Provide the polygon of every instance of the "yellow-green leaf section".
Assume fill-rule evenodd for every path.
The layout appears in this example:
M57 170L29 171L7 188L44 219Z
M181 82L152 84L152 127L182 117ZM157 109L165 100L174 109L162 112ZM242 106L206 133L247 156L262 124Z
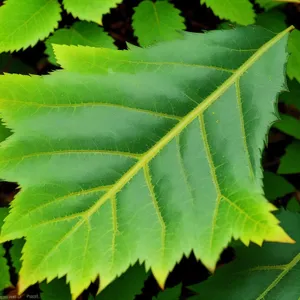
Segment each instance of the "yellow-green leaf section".
M181 39L163 43L143 50L137 47L127 52L101 48L66 46L56 45L54 49L58 62L64 69L45 76L4 75L0 77L0 111L4 122L15 133L0 145L0 177L21 184L21 191L13 202L10 213L3 227L1 242L26 236L19 286L21 292L36 281L50 280L66 275L74 299L100 274L101 290L137 260L145 262L147 269L151 268L159 284L163 286L169 272L183 255L189 255L191 251L210 269L214 269L220 254L232 238L240 239L246 244L252 241L260 245L264 241L293 242L279 226L278 221L270 212L276 209L262 195L260 158L267 129L274 120L274 102L285 82L284 72L287 39L290 28L275 36L269 31L259 27L250 27L224 31L215 31L204 34L184 33Z

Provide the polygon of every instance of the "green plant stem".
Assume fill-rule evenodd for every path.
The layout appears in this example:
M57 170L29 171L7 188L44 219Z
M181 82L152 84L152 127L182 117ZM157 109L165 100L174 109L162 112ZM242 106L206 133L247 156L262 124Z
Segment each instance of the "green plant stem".
M293 3L300 4L300 0L272 0L275 2L291 3Z

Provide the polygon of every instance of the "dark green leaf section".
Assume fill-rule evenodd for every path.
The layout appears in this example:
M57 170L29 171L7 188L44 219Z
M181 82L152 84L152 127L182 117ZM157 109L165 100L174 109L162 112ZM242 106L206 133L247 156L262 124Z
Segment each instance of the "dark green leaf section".
M257 15L256 24L268 29L276 33L277 33L285 29L286 27L285 19L285 15L281 12L276 10L274 10L263 13Z
M5 249L4 249L3 245L0 244L0 295L2 291L3 290L11 285L10 280L9 269L6 258L4 257L5 253ZM0 232L4 221L4 219L8 214L8 209L6 208L0 208Z
M299 214L300 210L300 204L298 200L294 197L293 198L289 200L287 207L287 210L294 212L298 212Z
M271 9L275 7L284 4L279 1L278 2L273 0L255 0L255 2L261 6L263 8L267 10Z
M281 176L278 175L271 172L264 172L264 181L263 179L265 195L268 200L274 200L292 192L295 190L294 186L289 183L286 179Z
M265 243L262 248L252 245L248 248L242 246L236 248L236 257L235 261L219 269L211 278L204 282L193 287L193 289L199 293L199 296L192 297L191 299L196 300L208 299L215 300L223 299L238 300L242 299L269 300L277 299L284 300L298 299L300 295L300 285L297 283L300 275L300 249L299 245L300 237L299 231L300 225L300 215L285 211L280 211L279 217L288 233L298 242L292 245Z
M281 94L279 99L283 102L288 105L291 105L300 110L300 84L298 81L294 80L289 80L288 83L288 91L285 92Z
M10 249L10 253L13 265L16 270L17 273L19 273L21 268L22 262L21 263L22 250L25 243L26 242L22 239L17 239L12 242L12 246Z
M49 283L44 282L40 284L41 294L41 299L44 300L70 300L72 299L71 295L70 290L66 282L65 278L60 278L62 279L56 279L53 281Z
M145 271L145 267L138 264L131 267L123 274L117 278L96 297L96 300L112 300L110 299L119 300L130 300L135 299L136 295L140 294L148 275Z
M102 27L94 23L84 22L77 22L71 26L73 27L57 30L46 42L47 48L45 52L49 57L49 61L54 64L57 64L53 50L52 44L75 45L91 46L95 47L114 48L113 39L104 31Z
M180 284L172 288L167 289L164 291L159 293L157 297L153 298L153 300L179 300L180 298L182 287L182 285Z
M274 123L274 127L287 134L296 138L296 139L300 139L300 120L299 120L294 117L287 115L285 115L281 114L280 119L278 122Z
M300 32L299 30L295 30L291 33L288 44L288 49L290 53L290 57L288 61L287 68L287 73L290 79L294 79L295 78L299 83L300 81Z
M300 141L294 141L294 142L286 147L286 153L282 156L280 166L279 165L278 173L283 174L290 174L299 173L300 171L300 154L299 156L300 150Z
M1 142L5 140L5 139L11 135L11 131L0 121L0 140Z

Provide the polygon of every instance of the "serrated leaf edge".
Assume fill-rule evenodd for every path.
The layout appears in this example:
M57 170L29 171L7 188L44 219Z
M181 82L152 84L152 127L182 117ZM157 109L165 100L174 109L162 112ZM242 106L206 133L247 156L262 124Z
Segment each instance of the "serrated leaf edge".
M104 11L100 16L99 20L92 19L83 17L81 17L76 13L72 12L72 10L68 9L64 3L64 0L63 2L63 6L65 10L73 16L79 18L81 20L93 22L97 23L102 26L103 25L102 22L103 15L107 14L112 9L117 7L122 1L123 0L118 0L115 4L110 7L109 8L109 9Z
M149 161L150 161L174 138L188 125L208 108L212 104L230 87L235 84L239 77L243 75L259 58L277 42L293 29L295 27L291 26L290 27L278 34L262 46L243 64L222 84L219 87L194 109L184 117L182 118L180 122L176 125L156 144L144 154L140 156L140 158L135 165L131 168L114 184L110 190L99 199L97 203L84 213L80 213L84 218L75 225L72 230L65 235L68 236L81 225L85 222L86 219L96 211L107 201L111 199L130 181L132 177L136 175L138 171L147 167ZM166 279L163 274L160 274L163 277L156 276L156 278L162 287L164 284ZM26 287L22 282L22 278L19 283L20 292L24 291ZM292 242L294 241L287 236L280 237L286 242ZM5 239L2 235L1 239L2 243Z
M15 48L8 49L4 51L1 51L0 49L0 53L11 53L22 50L22 51L34 46L35 45L40 41L41 41L45 39L58 28L60 22L62 18L61 14L62 10L61 6L59 5L60 6L59 17L55 23L50 31L45 35L43 35L37 39L36 38L28 45ZM43 7L39 9L39 11L43 10L48 4L50 1L52 2L53 0L49 0ZM9 0L7 0L2 4L4 5ZM14 32L10 34L12 35ZM37 13L36 11L35 14ZM1 10L1 6L0 8ZM57 0L54 0L55 1Z

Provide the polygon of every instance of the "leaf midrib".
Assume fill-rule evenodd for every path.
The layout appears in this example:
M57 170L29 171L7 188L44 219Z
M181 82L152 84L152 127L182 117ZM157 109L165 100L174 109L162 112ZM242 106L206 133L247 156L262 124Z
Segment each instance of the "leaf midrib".
M144 154L140 156L140 158L135 165L128 170L104 195L100 197L98 201L85 212L76 215L82 217L76 224L50 251L36 267L40 267L52 253L57 250L62 241L73 233L83 224L88 221L89 217L97 211L106 201L110 200L115 201L115 195L141 170L147 167L149 162L171 141L176 137L194 120L199 116L229 89L258 59L285 35L293 29L293 25L271 39L261 47L242 65L218 88L180 121L156 144ZM117 231L117 223L114 224L114 235L113 239L115 239L115 234ZM165 240L165 234L162 230L162 240ZM23 285L20 283L20 290L22 290ZM118 218L115 214L114 219ZM113 204L113 210L116 208ZM163 228L163 219L161 222ZM186 97L190 97L187 94Z
M184 117L156 144L144 154L140 155L136 164L127 171L115 184L111 185L109 190L92 206L85 212L80 214L84 219L87 218L95 212L108 200L115 196L129 181L129 180L148 164L174 137L178 136L181 131L220 97L228 88L232 86L241 75L250 67L271 47L285 35L295 27L291 26L274 37L257 50L257 52L252 56L239 68L217 89L194 109ZM88 192L102 190L102 187L97 187L85 192ZM84 193L81 190L79 194ZM66 197L58 197L63 199ZM187 94L186 97L190 97ZM3 240L3 235L1 240Z
M276 287L279 282L300 262L300 253L298 253L289 263L285 265L283 270L275 279L256 299L257 300L261 300L265 299L265 297L272 289ZM283 267L282 265L281 267Z
M191 123L196 118L202 113L230 88L235 82L239 78L268 50L282 38L295 28L291 26L286 29L274 37L262 46L243 64L217 89L205 99L179 122L156 144L143 155L141 157L139 161L132 167L113 185L112 189L102 196L96 204L86 211L87 217L88 217L94 213L108 200L117 193L142 169L175 137Z

